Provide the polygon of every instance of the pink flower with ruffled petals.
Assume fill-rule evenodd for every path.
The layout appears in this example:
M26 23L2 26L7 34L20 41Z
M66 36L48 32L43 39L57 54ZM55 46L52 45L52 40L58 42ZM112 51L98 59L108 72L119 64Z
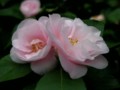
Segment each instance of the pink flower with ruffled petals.
M54 15L50 15L49 18L47 25L47 29L50 37L52 41L53 45L58 53L59 58L62 66L65 71L68 72L71 78L76 79L81 77L85 75L87 71L87 67L85 66L90 66L98 69L102 69L106 67L108 64L107 60L101 54L109 53L108 52L109 50L103 39L100 35L100 31L96 28L92 26L89 26L82 22L83 21L77 18L73 20L66 18L62 17L61 18L59 14L52 14Z
M27 62L31 63L31 67L33 71L39 74L42 74L49 71L50 70L56 65L56 59L54 54L55 54L53 49L51 49L51 41L46 32L46 26L40 21L38 21L34 19L27 19L23 21L19 24L19 25L17 29L13 35L12 38L12 44L13 46L11 50L10 55L13 61L19 63L27 63Z
M39 13L40 9L40 1L38 0L25 0L21 3L20 10L23 14L25 17L30 17L35 15Z

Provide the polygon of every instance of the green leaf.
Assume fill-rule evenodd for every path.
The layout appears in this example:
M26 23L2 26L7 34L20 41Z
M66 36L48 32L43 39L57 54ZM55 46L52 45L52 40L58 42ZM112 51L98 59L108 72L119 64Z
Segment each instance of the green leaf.
M114 23L118 24L120 20L120 8L118 8L108 14L108 17L107 17L109 21L113 22Z
M86 90L85 84L84 83L82 79L78 79L74 80L69 78L68 74L67 74L61 70L56 70L54 71L49 73L42 77L37 84L37 86L35 90Z
M85 23L90 26L94 26L95 27L101 31L101 35L103 35L104 27L105 23L103 22L91 20L84 20Z
M119 46L120 46L120 42L110 41L106 41L107 44L109 48L113 48Z
M0 4L3 6L8 2L11 0L0 0Z
M0 11L0 16L9 16L14 17L18 19L23 19L23 15L21 14L19 9L19 5L15 5L8 8L2 9Z
M14 79L18 78L23 77L31 72L30 68L28 64L20 64L14 63L11 59L9 55L8 55L4 57L0 60L0 82L1 82Z
M70 12L66 12L60 15L64 16L62 17L67 17L73 19L77 17L74 13Z

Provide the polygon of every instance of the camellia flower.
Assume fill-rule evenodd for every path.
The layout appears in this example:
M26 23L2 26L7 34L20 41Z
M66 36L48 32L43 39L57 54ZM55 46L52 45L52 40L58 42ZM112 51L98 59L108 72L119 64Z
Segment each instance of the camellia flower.
M102 69L106 67L108 63L104 56L100 55L103 54L108 53L109 50L103 39L100 35L100 31L96 28L91 26L89 26L84 23L79 19L78 18L74 19L74 20L62 17L61 18L59 14L53 14L48 17L42 16L38 21L33 19L27 19L22 22L21 23L18 27L16 32L13 34L12 41L13 47L11 50L11 54L10 54L13 61L20 63L30 62L31 63L31 67L33 71L39 74L42 74L49 71L49 70L53 69L56 64L56 60L55 56L57 52L61 65L65 71L69 73L69 74L72 79L76 79L81 77L85 75L87 72L87 66L90 66L98 69Z
M89 26L84 23L79 19L77 18L73 20L66 18L59 17L61 16L57 14L52 14L54 15L50 15L48 20L47 27L48 32L51 39L53 43L53 45L58 53L61 64L64 70L69 73L70 77L74 79L79 78L85 75L87 71L87 67L85 66L90 66L98 69L102 69L106 67L108 64L107 60L100 54L103 54L108 53L109 50L103 39L100 35L100 31L96 28L92 26Z
M33 71L39 74L42 74L49 71L50 70L56 65L56 60L54 51L51 47L51 41L46 32L45 33L46 29L46 28L44 24L40 21L38 21L34 19L27 19L23 21L19 24L19 25L15 33L13 34L12 39L12 44L13 46L11 50L10 55L13 61L19 63L25 63L29 62L31 63L31 67Z
M35 15L39 13L40 9L40 1L38 0L25 0L21 3L20 10L24 15L26 17L30 17Z

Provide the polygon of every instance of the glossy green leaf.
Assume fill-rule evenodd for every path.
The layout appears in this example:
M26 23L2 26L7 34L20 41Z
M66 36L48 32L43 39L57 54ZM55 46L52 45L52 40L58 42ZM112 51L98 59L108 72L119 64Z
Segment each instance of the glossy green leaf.
M86 90L85 84L84 83L82 79L83 78L74 80L70 78L69 78L68 74L67 74L61 70L57 70L52 72L51 72L42 77L39 81L35 90Z
M105 23L103 22L91 20L84 20L85 23L90 26L94 26L95 27L101 31L101 35L103 35L104 27Z
M14 63L11 59L9 55L8 55L4 57L0 60L0 82L14 79L22 77L30 73L31 71L29 65L25 64L20 64Z
M0 16L9 16L14 17L18 19L23 19L23 15L21 14L19 9L19 5L15 5L8 8L2 9L0 9Z

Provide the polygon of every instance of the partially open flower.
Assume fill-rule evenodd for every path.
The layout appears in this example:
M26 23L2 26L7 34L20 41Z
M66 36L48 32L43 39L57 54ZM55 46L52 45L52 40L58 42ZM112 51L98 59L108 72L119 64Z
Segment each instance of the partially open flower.
M40 1L38 0L25 0L21 3L20 10L24 15L26 17L30 17L35 15L39 13L40 9Z
M91 66L96 68L101 69L106 67L108 63L107 61L101 54L107 53L109 50L105 43L103 39L100 35L100 31L96 28L91 26L88 26L81 21L81 20L77 18L74 20L69 19L67 18L63 18L59 16L61 15L55 14L51 15L50 14L48 25L49 25L48 29L47 29L52 40L54 47L56 47L60 60L62 66L64 70L70 74L71 78L73 78L73 79L81 77L85 75L87 71L86 65Z
M10 53L12 60L18 63L22 63L31 62L32 64L32 68L36 73L40 73L45 72L45 68L46 70L47 71L50 69L47 67L54 67L55 63L55 57L53 53L55 52L52 50L54 52L50 52L51 48L51 41L47 34L46 33L46 28L44 24L41 24L43 23L34 19L27 19L23 21L19 24L19 25L15 33L13 34L12 41L13 48L11 49L11 53ZM43 67L41 64L42 63L47 64L44 68L40 69L37 69L42 67ZM50 57L52 58L47 58ZM39 71L42 70L44 71ZM37 61L37 65L36 63ZM47 63L48 62L50 63Z

